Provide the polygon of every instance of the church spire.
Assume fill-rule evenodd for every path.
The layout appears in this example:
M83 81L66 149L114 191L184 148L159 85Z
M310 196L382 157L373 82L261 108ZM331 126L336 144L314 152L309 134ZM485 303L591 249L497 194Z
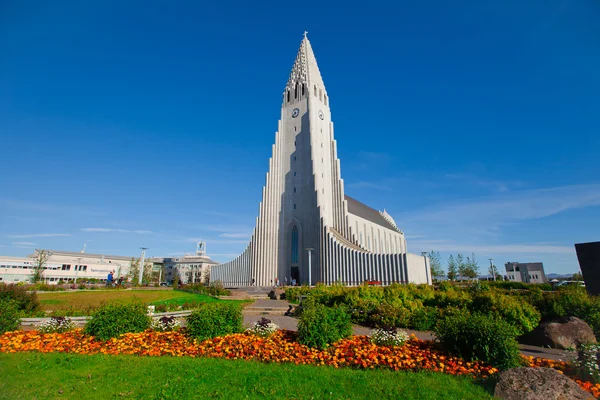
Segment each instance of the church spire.
M300 86L304 85L308 88L312 87L316 87L323 91L325 90L323 82L316 60L311 44L307 37L308 32L306 30L299 49L286 86L286 90L293 90L297 84Z

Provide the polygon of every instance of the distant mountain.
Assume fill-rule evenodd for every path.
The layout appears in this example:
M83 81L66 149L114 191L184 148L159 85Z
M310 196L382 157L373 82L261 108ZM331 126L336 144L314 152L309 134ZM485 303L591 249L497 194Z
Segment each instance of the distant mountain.
M574 275L572 274L565 274L549 273L551 274L546 274L546 277L549 279L565 279L570 278Z

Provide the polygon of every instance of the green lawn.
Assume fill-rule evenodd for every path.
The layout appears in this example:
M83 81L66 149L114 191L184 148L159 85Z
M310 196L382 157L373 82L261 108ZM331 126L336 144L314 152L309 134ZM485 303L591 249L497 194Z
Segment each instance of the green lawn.
M58 353L22 353L0 354L0 399L121 399L169 399L173 398L190 399L220 398L225 399L267 398L271 399L386 399L491 399L490 394L481 386L466 378L427 372L413 373L384 370L357 370L287 364L263 364L251 362L204 358L147 357L94 355L87 356Z
M76 310L85 311L99 306L104 302L110 301L121 302L128 302L134 300L139 300L147 304L152 304L156 305L169 303L180 305L187 303L203 303L207 302L222 301L210 296L171 290L114 290L100 290L68 292L52 292L38 293L37 295L44 311L72 311Z

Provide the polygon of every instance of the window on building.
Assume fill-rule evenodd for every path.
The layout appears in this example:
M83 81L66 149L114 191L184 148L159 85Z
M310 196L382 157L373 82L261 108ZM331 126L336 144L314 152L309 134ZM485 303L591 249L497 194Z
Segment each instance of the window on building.
M298 263L299 248L298 231L296 226L295 225L292 229L291 236L291 262L294 263ZM294 207L295 209L295 204Z
M295 162L297 158L296 157L295 155L293 159Z
M317 89L315 84L314 89L314 95L316 98L317 94Z
M295 194L296 192L296 188L295 186L293 191L294 191Z
M290 99L290 92L288 89L287 94L287 100L289 103Z
M294 171L293 176L296 176L296 172L295 173Z
M327 97L325 93L324 96L324 104L327 105Z
M296 209L296 204L294 204L293 207L293 209Z

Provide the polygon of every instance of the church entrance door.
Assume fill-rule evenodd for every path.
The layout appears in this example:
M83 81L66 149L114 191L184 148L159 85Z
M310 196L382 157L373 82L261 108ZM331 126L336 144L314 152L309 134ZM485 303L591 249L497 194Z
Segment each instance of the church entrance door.
M296 285L298 285L300 284L299 275L299 267L297 266L291 266L291 274L292 284L295 280Z

